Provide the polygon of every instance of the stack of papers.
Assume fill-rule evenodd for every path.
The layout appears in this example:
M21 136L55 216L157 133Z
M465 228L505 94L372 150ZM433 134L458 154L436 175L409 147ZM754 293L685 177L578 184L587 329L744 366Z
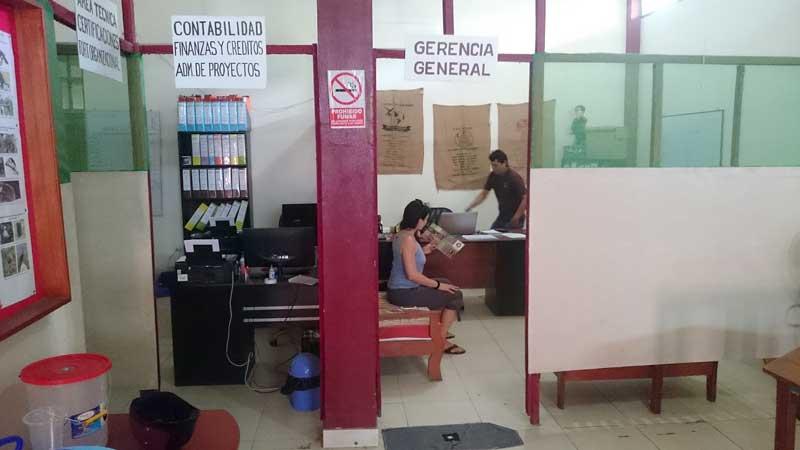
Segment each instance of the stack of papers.
M502 233L502 235L508 238L513 239L522 239L526 238L526 234L509 232L507 233Z
M498 239L497 237L493 235L483 234L475 234L471 235L465 235L461 236L463 240L468 241L494 241Z

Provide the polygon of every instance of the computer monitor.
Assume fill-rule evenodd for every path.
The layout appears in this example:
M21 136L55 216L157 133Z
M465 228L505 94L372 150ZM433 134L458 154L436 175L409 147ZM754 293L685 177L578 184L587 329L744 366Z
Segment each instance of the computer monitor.
M316 203L305 203L303 204L283 204L279 224L280 227L316 227Z
M242 247L246 264L251 267L260 268L276 265L289 269L286 273L295 272L290 269L312 269L316 263L315 241L316 235L315 229L311 227L288 227L286 228L245 228L241 234ZM279 258L289 256L285 261Z
M466 213L442 213L438 221L438 225L450 234L459 235L470 235L475 233L477 222L477 212L470 212Z

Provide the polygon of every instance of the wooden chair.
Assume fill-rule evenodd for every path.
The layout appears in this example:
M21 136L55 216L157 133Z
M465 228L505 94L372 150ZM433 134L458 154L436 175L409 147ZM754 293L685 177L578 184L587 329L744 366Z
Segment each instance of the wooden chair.
M440 368L443 352L444 342L441 332L441 311L432 311L426 308L410 309L403 309L388 303L385 297L385 293L379 293L379 358L409 356L428 356L427 374L431 381L442 381L441 368Z

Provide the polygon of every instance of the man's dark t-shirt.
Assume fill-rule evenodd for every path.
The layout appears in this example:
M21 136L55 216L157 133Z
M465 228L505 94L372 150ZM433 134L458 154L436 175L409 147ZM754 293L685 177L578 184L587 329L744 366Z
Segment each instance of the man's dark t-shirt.
M504 175L498 175L492 172L487 179L484 189L488 191L494 189L499 207L499 215L496 223L504 224L510 222L518 207L526 190L524 181L520 175L513 170L509 169Z

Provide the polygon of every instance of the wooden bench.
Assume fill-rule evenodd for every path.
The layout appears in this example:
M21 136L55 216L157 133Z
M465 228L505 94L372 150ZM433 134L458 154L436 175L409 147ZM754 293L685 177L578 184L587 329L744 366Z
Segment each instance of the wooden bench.
M385 293L379 293L379 358L392 357L415 356L428 356L427 375L431 381L442 381L441 368L440 368L444 344L441 332L441 312L430 310L426 308L404 309L391 304L387 301Z

